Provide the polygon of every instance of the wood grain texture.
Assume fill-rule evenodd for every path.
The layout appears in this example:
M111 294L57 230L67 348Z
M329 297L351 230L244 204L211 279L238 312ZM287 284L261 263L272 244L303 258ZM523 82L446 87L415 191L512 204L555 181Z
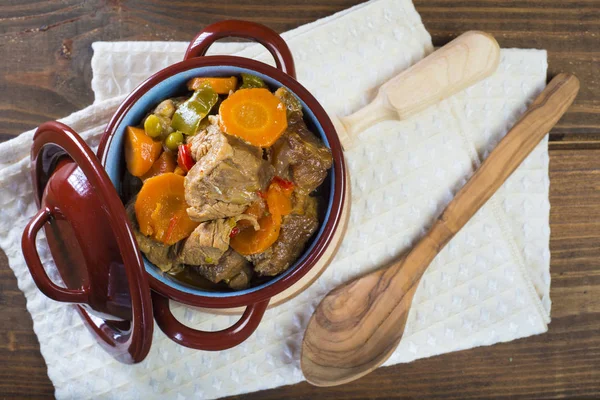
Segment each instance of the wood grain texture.
M92 103L90 59L92 55L91 43L100 40L189 40L204 25L226 18L242 18L263 23L280 32L329 15L361 2L357 0L339 0L324 2L317 0L280 1L275 8L271 0L183 1L164 2L159 0L93 0L82 2L75 0L26 1L4 0L0 6L0 52L3 56L0 66L0 89L6 100L0 106L0 122L3 126L2 135L15 135L48 120L63 117ZM575 73L583 83L582 92L571 111L553 132L556 140L567 134L600 133L600 102L595 94L600 93L600 82L596 76L600 66L600 6L597 0L415 0L415 4L436 46L444 45L464 31L476 29L488 32L495 36L501 47L546 48L549 52L549 75L567 71Z
M413 299L421 278L433 260L445 246L492 196L560 119L575 99L580 87L579 81L574 75L561 73L552 80L484 161L469 180L458 192L427 233L405 256L386 267L338 287L328 293L317 307L309 322L303 339L301 361L302 370L307 381L318 386L332 386L347 383L366 375L385 362L400 343Z
M551 179L552 322L546 334L508 343L450 354L378 370L358 381L335 388L316 388L305 383L237 397L246 399L319 398L343 399L431 397L440 398L517 398L600 397L600 220L600 81L596 78L600 67L600 0L413 0L436 46L443 45L466 30L475 29L491 32L502 47L548 48L549 76L564 71L574 72L583 83L575 104L551 134L550 155ZM243 18L263 23L280 32L294 28L357 4L361 0L278 0L163 1L155 0L88 0L3 0L0 5L0 140L6 140L47 120L63 117L92 103L90 59L92 55L91 43L100 40L189 40L202 26L226 18ZM25 304L25 300L4 256L0 253L0 398L50 398L53 392Z
M342 144L346 150L352 146L354 140L360 132L384 120L404 120L436 103L459 92L494 73L500 61L500 49L495 39L487 33L476 31L468 31L386 82L380 87L375 98L368 105L345 117L332 118Z
M437 50L429 56L404 71L397 77L385 83L380 89L380 93L385 94L390 105L398 112L400 119L406 119L419 112L441 101L490 76L496 71L500 61L500 50L497 41L489 34L479 31L467 31Z

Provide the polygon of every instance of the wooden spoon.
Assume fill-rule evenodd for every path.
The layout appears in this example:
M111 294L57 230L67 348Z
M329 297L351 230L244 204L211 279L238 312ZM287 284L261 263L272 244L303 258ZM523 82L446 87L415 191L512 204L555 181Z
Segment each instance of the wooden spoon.
M403 120L493 74L497 69L500 58L500 51L497 41L490 34L479 31L468 31L463 34L380 86L375 99L365 107L346 117L329 116L345 149L349 149L358 133L380 121L389 120Z
M434 223L431 229L406 256L389 266L359 278L333 290L321 302L310 320L303 340L301 364L304 375L309 382L318 386L331 386L349 382L367 374L383 363L394 351L401 339L415 291L423 274L433 259L454 236L498 189L556 123L572 103L579 89L579 80L572 74L559 74L549 84L510 131L500 142Z

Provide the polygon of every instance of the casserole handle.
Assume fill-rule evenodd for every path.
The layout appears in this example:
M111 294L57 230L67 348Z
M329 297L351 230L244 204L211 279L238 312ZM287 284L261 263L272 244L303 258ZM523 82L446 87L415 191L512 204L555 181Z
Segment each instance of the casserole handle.
M22 251L28 268L35 283L42 293L51 299L61 302L76 303L88 303L88 294L85 289L70 289L61 287L55 284L49 277L44 269L37 250L36 241L37 234L44 225L51 220L52 216L51 211L47 208L41 208L38 212L27 225L22 236Z
M223 330L210 332L202 331L191 328L183 324L176 319L171 312L169 306L169 299L152 291L152 300L154 312L154 316L158 326L170 339L183 346L199 350L218 351L234 347L243 342L256 330L268 306L269 299L247 306L243 314L237 322L230 327Z
M233 20L225 20L210 25L203 29L193 40L190 44L184 56L184 60L205 55L209 47L217 40L228 37L245 38L262 44L271 54L275 60L277 68L289 75L295 78L295 68L293 58L289 48L281 36L271 29L263 25L247 21Z

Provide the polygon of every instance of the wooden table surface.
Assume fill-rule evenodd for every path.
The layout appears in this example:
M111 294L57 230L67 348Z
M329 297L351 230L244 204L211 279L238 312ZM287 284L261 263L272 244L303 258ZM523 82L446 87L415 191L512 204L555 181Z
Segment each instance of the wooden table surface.
M454 353L381 369L353 383L329 389L316 388L304 383L238 397L252 399L303 398L409 398L417 397L468 398L513 397L517 398L600 397L600 96L600 0L414 0L435 45L442 45L465 30L478 29L493 33L502 47L543 48L548 49L549 77L563 70L575 73L582 82L580 94L570 111L551 133L550 162L552 321L546 334L497 345ZM93 42L103 40L188 40L205 25L226 18L245 19L260 22L282 32L342 10L360 2L355 0L299 0L274 2L268 0L170 1L148 0L60 0L2 0L0 7L0 140L7 140L46 121L63 117L92 103L90 62ZM5 255L0 250L0 398L27 397L51 398L54 394L25 303Z

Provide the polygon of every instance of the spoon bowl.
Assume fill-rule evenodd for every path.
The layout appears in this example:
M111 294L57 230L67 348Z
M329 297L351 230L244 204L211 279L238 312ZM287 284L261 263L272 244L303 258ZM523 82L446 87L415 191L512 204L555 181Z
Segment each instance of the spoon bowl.
M375 271L331 292L325 297L313 316L309 324L310 328L304 338L302 350L302 368L308 381L317 386L330 386L351 381L367 374L387 360L399 343L403 335L410 308L417 286L412 284L412 276L403 272L400 264L398 275L391 282L387 276L393 269L383 269ZM410 288L404 292L386 291L386 282ZM323 343L329 351L323 352ZM326 338L324 344L321 338ZM331 367L337 365L344 367Z

